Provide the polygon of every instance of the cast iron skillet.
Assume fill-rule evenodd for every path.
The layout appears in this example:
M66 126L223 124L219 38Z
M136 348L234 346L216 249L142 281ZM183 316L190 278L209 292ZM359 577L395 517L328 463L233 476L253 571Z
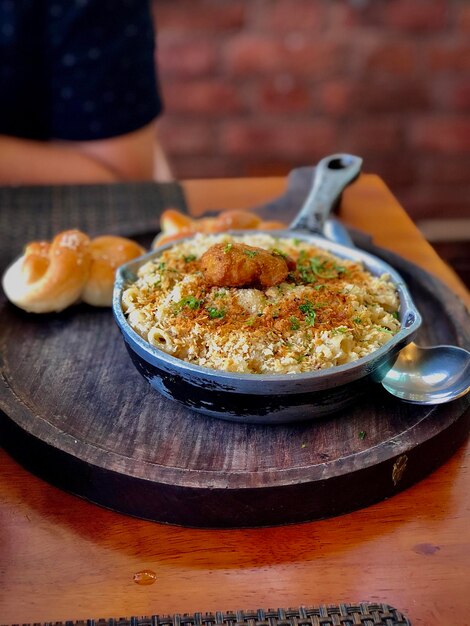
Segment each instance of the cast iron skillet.
M296 238L315 245L343 258L361 262L374 275L389 274L399 294L401 329L389 342L369 355L347 364L309 373L264 375L225 372L188 363L153 347L132 329L123 313L121 301L123 290L135 279L138 268L176 243L169 243L118 268L113 297L113 312L134 365L157 392L198 412L231 421L274 424L318 418L331 414L344 408L382 379L385 374L393 365L400 350L413 339L421 323L421 318L401 277L391 266L374 256L355 248L344 228L335 220L327 220L328 215L346 186L358 176L363 160L348 153L328 156L317 165L311 191L300 212L288 230L274 232L276 237ZM232 231L231 234L251 234L255 231Z

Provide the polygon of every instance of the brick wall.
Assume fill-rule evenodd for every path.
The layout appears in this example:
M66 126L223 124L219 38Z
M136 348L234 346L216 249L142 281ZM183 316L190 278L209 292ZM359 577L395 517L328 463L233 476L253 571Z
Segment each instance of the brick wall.
M161 134L177 178L284 174L296 166L312 164L328 153L347 151L361 155L365 161L364 170L380 174L416 221L431 217L470 217L470 0L230 0L155 0L158 40L158 60L166 111L161 123Z

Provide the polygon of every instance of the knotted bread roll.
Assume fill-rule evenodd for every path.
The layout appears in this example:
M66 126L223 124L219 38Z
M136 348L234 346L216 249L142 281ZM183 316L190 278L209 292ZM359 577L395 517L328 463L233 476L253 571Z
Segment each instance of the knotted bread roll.
M132 240L117 236L105 235L93 239L90 244L91 260L90 271L81 295L83 301L94 306L110 306L112 302L113 289L116 270L119 266L145 253L145 249Z
M116 267L143 254L145 250L140 245L126 238L114 236L103 236L92 240L84 233L75 229L60 232L51 242L33 242L27 245L22 256L11 265L3 275L2 284L5 294L10 301L26 311L37 313L59 312L71 305L80 301L96 306L110 306L112 302L112 294Z

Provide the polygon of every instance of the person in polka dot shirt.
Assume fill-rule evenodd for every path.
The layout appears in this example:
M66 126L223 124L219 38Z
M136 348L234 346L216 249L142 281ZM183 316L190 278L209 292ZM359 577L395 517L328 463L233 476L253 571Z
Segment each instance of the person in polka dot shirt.
M163 110L155 63L155 39L149 0L0 0L0 184L101 182L121 180L169 179L169 170L156 136L156 121Z

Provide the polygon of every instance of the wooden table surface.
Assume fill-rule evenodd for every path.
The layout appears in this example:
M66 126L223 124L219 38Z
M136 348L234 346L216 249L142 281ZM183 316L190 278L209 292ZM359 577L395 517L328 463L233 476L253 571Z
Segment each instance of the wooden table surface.
M122 616L283 607L364 601L388 603L405 613L414 626L465 626L470 624L470 492L470 450L468 443L440 468L418 484L384 502L341 517L299 525L251 530L199 530L167 526L131 518L92 505L49 485L25 471L4 452L0 450L0 623L6 624ZM451 270L435 254L379 177L365 174L344 193L340 216L347 224L371 233L376 244L389 248L438 276L470 304L468 292ZM195 215L206 209L249 207L262 203L283 193L285 180L281 178L184 182L186 196ZM153 585L137 585L133 576L145 569L156 573Z

